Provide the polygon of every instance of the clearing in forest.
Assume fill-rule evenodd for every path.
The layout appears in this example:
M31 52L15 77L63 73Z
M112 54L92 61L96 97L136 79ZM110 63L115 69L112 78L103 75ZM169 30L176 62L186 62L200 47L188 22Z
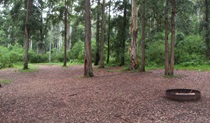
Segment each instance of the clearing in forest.
M83 78L83 66L72 66L65 68L53 65L39 65L39 70L37 71L25 73L12 69L8 69L0 70L0 80L7 80L12 82L4 85L0 89L0 119L1 123L15 122L66 123L64 122L73 123L125 123L152 123L156 122L159 123L182 122L186 123L197 122L195 123L201 122L206 123L210 122L210 72L187 71L179 70L175 71L176 77L172 78L166 78L163 76L164 70L154 70L144 73L137 72L121 71L122 68L111 67L103 69L94 68L94 73L95 77L91 78ZM201 91L202 95L201 100L192 102L178 102L169 100L164 98L166 89L170 89L173 88L191 88Z

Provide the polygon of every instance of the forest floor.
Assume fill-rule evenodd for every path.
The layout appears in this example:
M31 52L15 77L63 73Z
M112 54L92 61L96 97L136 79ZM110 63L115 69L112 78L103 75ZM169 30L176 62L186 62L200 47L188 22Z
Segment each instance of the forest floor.
M0 122L3 123L210 123L210 72L207 72L176 70L174 78L167 78L163 76L164 70L153 70L143 73L137 72L121 71L122 68L116 67L110 67L103 69L94 68L94 73L95 77L91 78L83 78L83 66L78 65L65 68L53 65L39 65L39 70L32 72L21 72L16 69L6 69L0 70L0 80L9 80L13 83L4 85L0 89ZM201 91L202 97L199 101L183 102L172 101L165 98L165 90L173 88L189 88Z

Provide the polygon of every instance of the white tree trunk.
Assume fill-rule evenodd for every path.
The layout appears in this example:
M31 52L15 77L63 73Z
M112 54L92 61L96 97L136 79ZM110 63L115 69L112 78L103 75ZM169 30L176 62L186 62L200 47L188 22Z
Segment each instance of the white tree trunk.
M132 0L132 10L131 25L131 45L130 43L131 51L131 56L130 61L131 61L130 65L130 69L137 69L139 65L138 60L138 11L137 7L136 2L135 0Z

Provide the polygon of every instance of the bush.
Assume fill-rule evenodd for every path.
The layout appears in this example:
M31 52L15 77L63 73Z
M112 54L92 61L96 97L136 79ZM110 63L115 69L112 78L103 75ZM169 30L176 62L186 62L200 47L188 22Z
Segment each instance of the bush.
M164 63L165 57L164 53L165 55L165 48L164 41L160 40L161 41L156 41L152 43L148 46L148 49L146 49L146 58L148 65L154 65L158 64L159 65L163 65Z
M71 50L70 55L71 59L75 59L82 60L84 59L84 42L83 42L79 40L79 41L75 43Z
M29 62L32 63L44 63L48 62L48 58L47 54L36 54L34 51L30 50L29 53Z
M2 67L0 68L11 67L12 65L12 63L10 59L9 52L8 48L0 46L0 62Z
M175 46L175 54L176 64L182 64L186 66L187 65L197 65L202 64L205 60L205 49L206 51L205 45L200 36L193 35L185 37L183 40L177 41L177 42Z

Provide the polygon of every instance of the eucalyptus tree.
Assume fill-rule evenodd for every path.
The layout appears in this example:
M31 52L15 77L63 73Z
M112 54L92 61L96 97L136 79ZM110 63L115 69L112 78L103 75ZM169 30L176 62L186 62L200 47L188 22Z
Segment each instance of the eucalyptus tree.
M132 0L132 9L131 24L131 42L130 46L131 50L130 53L131 51L130 56L130 69L133 70L138 68L139 67L138 58L138 11L137 7L136 0Z

